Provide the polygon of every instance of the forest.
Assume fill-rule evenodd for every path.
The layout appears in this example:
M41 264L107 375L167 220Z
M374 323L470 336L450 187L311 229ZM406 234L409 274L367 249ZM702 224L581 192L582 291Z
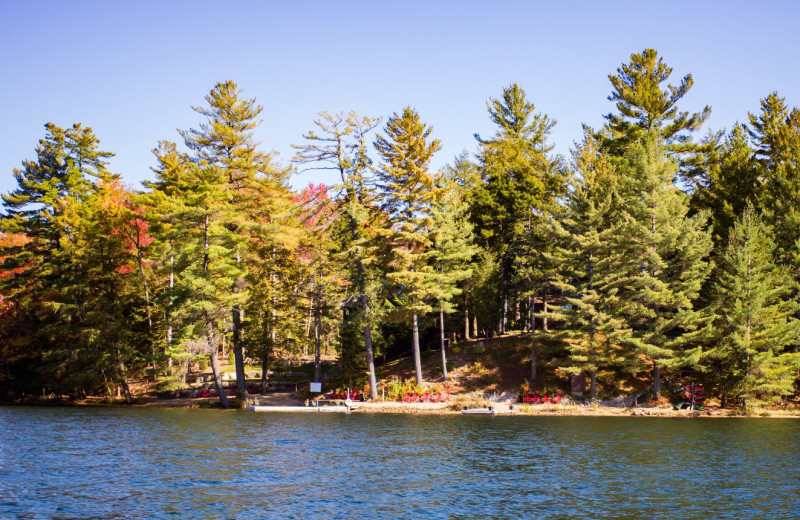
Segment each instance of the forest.
M133 189L107 167L110 156L90 127L78 123L65 129L48 122L33 155L12 171L17 187L4 196L0 229L0 394L18 396L46 391L82 397L120 387L130 402L130 381L140 378L185 378L191 363L210 363L223 407L228 407L220 376L220 352L232 352L239 398L245 396L245 364L260 364L264 391L269 367L276 359L309 353L315 357L315 380L320 381L320 352L335 351L340 368L372 397L377 399L376 356L411 351L417 385L424 385L420 351L425 342L439 345L443 381L448 379L447 351L452 341L518 335L530 344L526 388L540 387L543 371L560 374L564 390L581 386L592 399L619 391L598 374L646 379L657 399L670 381L700 380L723 407L748 401L778 404L798 395L800 358L800 112L774 91L730 130L703 130L712 108L693 113L680 108L693 83L692 75L671 79L672 71L654 49L644 49L609 75L612 109L601 128L585 126L569 157L557 155L549 138L556 121L538 108L517 83L506 86L485 104L495 134L481 135L439 172L429 166L442 145L421 114L410 105L385 118L323 111L296 140L294 157L284 165L253 138L263 109L231 80L215 84L196 111L201 123L154 143L152 179ZM339 176L336 185L310 184L299 192L289 185L293 174L328 169Z

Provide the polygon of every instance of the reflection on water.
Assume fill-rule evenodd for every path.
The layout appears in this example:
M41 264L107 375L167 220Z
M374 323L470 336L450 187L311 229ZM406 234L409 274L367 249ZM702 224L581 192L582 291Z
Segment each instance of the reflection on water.
M0 408L0 518L441 518L643 518L783 518L800 516L800 420L576 417L492 417L314 414L262 414L232 411L149 409Z

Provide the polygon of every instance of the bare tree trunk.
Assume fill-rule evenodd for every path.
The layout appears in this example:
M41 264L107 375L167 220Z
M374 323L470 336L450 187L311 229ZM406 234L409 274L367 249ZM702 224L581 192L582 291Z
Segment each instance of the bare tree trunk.
M144 262L142 252L137 243L137 259L144 290L146 315L148 327L148 336L151 341L151 349L153 373L154 380L156 377L156 342L154 341L152 329L151 303L149 291L149 286L144 267Z
M374 354L371 333L371 326L369 316L369 305L365 287L363 266L361 260L358 260L356 264L359 283L360 300L363 320L364 318L364 340L369 382L369 388L371 399L376 400L378 396L374 359Z
M418 318L417 314L415 312L412 317L412 349L414 358L416 379L417 385L421 386L423 383L420 348L419 341Z
M119 344L117 344L117 349L118 367L120 375L120 379L121 385L124 391L125 398L126 404L132 404L132 398L129 386L127 380L127 373L125 365L123 361Z
M315 308L314 317L315 350L314 367L314 382L320 382L321 374L321 309L319 305Z
M515 319L514 326L515 329L519 329L519 325L521 320L521 307L520 302L519 295L517 291L515 291L514 296Z
M206 316L206 324L207 346L210 352L210 356L212 371L221 406L224 408L228 408L229 404L225 390L222 384L217 351L217 347L214 342L213 325L211 318L207 311Z
M262 395L267 393L268 376L269 358L269 353L268 350L262 358L261 373L261 391Z
M532 357L531 362L531 369L530 388L533 392L537 379L537 363L536 340L536 331L535 314L531 312L531 353Z
M242 312L239 306L235 305L232 310L233 351L234 355L237 385L237 395L243 402L246 397L246 384L245 377L244 354L241 327L241 318Z
M655 359L653 361L654 368L653 369L654 390L654 394L655 400L659 398L661 394L660 368L657 363Z
M306 336L307 340L310 338L312 323L312 318L316 317L314 316L315 302L315 294L310 299L309 304L306 323ZM303 347L303 355L306 356L308 355L308 348L307 350L308 341L306 341ZM316 274L314 284L316 288Z
M465 332L464 336L465 340L470 340L470 326L469 313L467 296L465 290L463 301L464 308Z
M590 341L589 358L592 368L590 372L590 393L593 400L597 398L597 373L595 364L596 358L595 338L596 330L594 319L592 319L592 325L591 325L589 341ZM589 288L591 289L593 285L593 253L590 252L589 263Z
M542 298L543 302L543 331L548 331L548 321L547 314L548 310L547 305L547 292L545 291L544 290Z
M478 325L477 316L473 315L473 329L474 335L477 339L479 336L479 330Z
M445 343L445 328L443 308L440 303L439 315L440 321L440 344L442 363L443 380L448 382L448 375L446 358Z
M171 311L174 300L173 294L174 284L174 253L171 252L170 257L169 291L170 298L169 303L169 308L166 314L167 327L166 332L166 349L170 349L172 346L173 328ZM173 367L173 358L170 356L168 360L168 367ZM170 240L170 249L172 252L172 240ZM186 381L186 373L184 373L184 384Z
M504 334L506 330L508 318L508 286L507 275L505 267L503 269L502 292L502 315L500 323L500 334Z
M528 318L525 322L525 330L527 333L529 326L530 328L531 323L533 323L533 298L534 297L529 294L527 299L528 303Z

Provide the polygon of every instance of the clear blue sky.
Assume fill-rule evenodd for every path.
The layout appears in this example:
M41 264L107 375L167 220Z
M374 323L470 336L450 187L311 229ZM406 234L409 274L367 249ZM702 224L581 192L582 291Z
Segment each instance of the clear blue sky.
M264 106L263 123L256 136L285 163L319 111L357 111L360 115L387 116L408 104L414 106L444 145L432 165L440 168L462 150L475 151L474 132L489 135L494 131L486 115L486 99L499 96L503 86L518 82L538 109L559 121L551 140L563 155L581 135L581 123L597 126L612 108L608 78L634 52L653 46L674 69L674 81L690 72L696 81L682 108L696 110L709 103L714 111L706 128L725 129L759 107L759 100L775 89L793 106L800 104L800 3L792 1L755 2L731 1L502 2L472 1L367 2L343 1L296 2L204 1L0 1L0 99L4 100L0 140L0 193L14 188L12 169L31 157L48 121L64 127L78 121L95 129L104 149L116 154L110 167L136 188L143 179L151 178L152 149L160 139L179 140L175 129L195 127L202 120L189 106L201 104L216 81L231 79ZM295 186L332 179L307 173L293 179Z

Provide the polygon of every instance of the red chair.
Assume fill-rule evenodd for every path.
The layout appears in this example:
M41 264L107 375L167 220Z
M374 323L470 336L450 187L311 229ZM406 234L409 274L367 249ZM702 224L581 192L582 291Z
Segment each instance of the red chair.
M547 393L540 398L540 402L545 404L549 402L550 398L550 397Z
M553 397L551 402L555 404L557 404L561 402L562 396L559 394L557 394L557 395Z

